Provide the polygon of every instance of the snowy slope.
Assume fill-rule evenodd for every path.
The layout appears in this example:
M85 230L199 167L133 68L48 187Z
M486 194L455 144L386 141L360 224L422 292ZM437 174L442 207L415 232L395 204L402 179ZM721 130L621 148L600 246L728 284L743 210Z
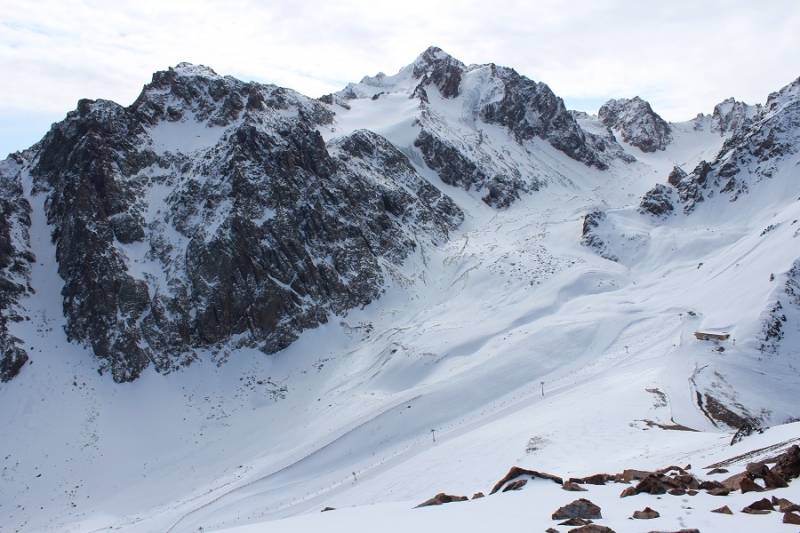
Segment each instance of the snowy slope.
M549 481L533 481L522 491L431 509L409 509L437 493L487 493L513 464L566 477L692 463L695 470L745 452L798 438L797 424L778 426L799 416L800 378L797 372L800 308L789 290L796 289L800 208L796 150L774 161L769 187L753 187L733 203L712 196L689 214L682 213L673 190L674 213L662 218L639 210L642 197L678 166L689 172L702 161L713 161L735 132L671 123L672 142L651 154L615 139L596 117L574 115L590 151L605 142L599 165L569 156L546 136L519 137L502 124L484 120L474 109L503 99L490 66L466 66L432 51L461 77L432 79L422 100L414 63L395 76L378 76L350 86L327 105L335 119L319 128L332 157L339 157L347 140L365 129L384 137L408 158L417 173L454 201L466 219L447 239L422 239L401 264L383 265L387 277L381 297L302 333L294 344L270 357L248 346L234 351L223 365L211 350L197 349L197 362L166 375L149 366L135 382L119 384L100 374L86 348L67 342L59 303L62 283L45 214L44 197L23 179L24 194L31 204L31 275L36 292L23 301L33 320L11 324L13 333L26 341L34 362L0 389L1 450L0 531L254 531L462 529L470 532L517 525L545 530L556 507L583 496L601 505L606 524L618 531L696 527L705 532L768 530L780 516L743 516L737 511L758 498L751 495L618 498L623 486L592 487L588 493L566 493ZM455 182L430 167L419 135L424 131L443 139L488 181ZM189 133L167 122L149 133L153 147L170 152L203 151L218 141L220 132L209 127ZM710 411L709 397L738 418L776 427L728 446L738 421ZM580 242L586 214L595 211L606 215L595 231L613 262ZM497 175L518 178L505 206L485 199ZM626 517L649 504L663 516L644 527ZM730 332L729 341L696 340L694 331ZM781 339L763 337L776 315L783 326ZM706 512L725 503L737 512L736 518ZM781 105L795 96L786 90L770 98ZM152 190L148 209L159 210L158 191ZM129 244L128 257L145 259L144 252ZM798 502L797 483L781 494ZM341 510L319 514L326 505Z

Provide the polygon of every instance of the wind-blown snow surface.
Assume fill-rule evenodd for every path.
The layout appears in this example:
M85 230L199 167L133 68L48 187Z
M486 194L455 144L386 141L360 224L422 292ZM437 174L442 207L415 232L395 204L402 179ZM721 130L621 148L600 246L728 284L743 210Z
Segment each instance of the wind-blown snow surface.
M702 159L711 160L726 140L717 132L696 130L691 123L673 125L673 140L666 150L650 154L622 145L637 161L613 160L608 171L587 167L537 139L524 148L499 127L465 123L461 111L471 96L465 93L439 106L440 121L462 136L479 129L488 152L532 164L543 186L501 211L488 206L474 193L446 185L424 163L413 142L419 131L418 108L402 78L374 101L369 93L349 102L350 110L333 103L337 121L324 135L326 142L360 128L373 129L407 153L422 174L463 208L468 220L444 247L423 244L392 277L381 299L304 334L290 348L271 356L243 349L218 366L207 353L189 367L166 376L149 369L136 382L117 384L100 375L84 349L67 343L58 306L60 285L40 196L24 184L33 209L31 239L37 259L31 278L51 280L24 303L37 319L14 325L35 357L19 377L1 388L0 531L306 531L310 528L332 531L463 529L470 532L505 526L548 527L554 509L577 498L548 481L531 483L524 491L435 509L408 509L439 492L468 495L489 489L514 464L567 477L694 462L695 468L798 436L798 424L777 427L728 448L732 431L711 421L697 404L698 391L711 389L770 424L779 424L799 415L800 389L795 353L764 354L758 339L768 311L798 256L800 210L797 153L782 160L771 180L785 185L779 198L755 187L736 203L663 220L638 213L639 199L677 165L690 170ZM619 531L697 527L702 530L749 531L779 523L776 516L716 516L706 512L723 504L742 507L757 498L619 498L620 485L593 488L586 496L602 506L606 524ZM604 239L619 261L609 261L579 243L585 214L601 208L616 229ZM663 517L642 527L626 518L648 504ZM695 330L729 331L731 340L718 343L695 339ZM189 145L164 131L163 145L192 150ZM603 133L597 119L584 116L582 126ZM784 343L797 346L798 332L786 330ZM693 431L662 430L657 425L690 427ZM355 509L318 514L324 506ZM786 497L800 499L796 485Z

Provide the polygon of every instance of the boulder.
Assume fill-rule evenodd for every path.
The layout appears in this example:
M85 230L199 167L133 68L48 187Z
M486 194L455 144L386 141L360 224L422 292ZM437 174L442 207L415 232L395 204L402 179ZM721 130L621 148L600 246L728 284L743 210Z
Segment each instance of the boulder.
M766 474L763 478L765 485L768 490L779 488L784 488L788 487L788 484L784 478L780 475L769 469Z
M472 498L473 500L485 497L485 496L482 492L478 492L474 494Z
M449 495L444 493L440 493L432 498L416 506L415 508L438 505L454 502L466 501L469 499L465 496L459 496Z
M746 472L750 474L753 478L763 478L769 471L769 469L765 463L760 462L758 463L751 463L747 464L746 468Z
M570 481L566 481L562 486L562 489L568 491L585 491L588 490L584 488L575 483Z
M607 474L596 474L584 478L581 480L569 480L574 481L580 483L598 485L604 485L608 481L611 476Z
M596 524L590 524L575 529L571 529L569 533L616 533L608 527Z
M556 510L552 515L552 520L560 520L572 518L593 519L602 519L601 511L600 507L586 499L582 498L571 503Z
M715 513L733 515L733 513L730 508L727 505L713 510L711 512Z
M327 506L320 511L322 512L326 512L335 510L335 508L328 506Z
M785 512L783 518L783 523L787 524L800 525L800 515L796 514L792 512Z
M631 496L638 494L635 487L631 486L623 490L624 491L620 494L620 498Z
M755 502L754 502L744 509L749 509L763 511L774 511L773 504L768 499L764 498L760 500Z
M511 482L505 488L501 491L504 492L515 490L519 490L527 484L528 479L522 479Z
M667 488L662 480L651 474L646 477L637 484L635 488L637 494L640 493L647 493L655 495L665 494L667 492Z
M740 482L740 488L742 493L753 492L761 492L765 490L765 489L757 484L751 479L748 477L743 477Z
M714 496L726 496L731 492L729 489L722 487L718 488L714 488L707 491L707 494Z
M707 475L724 474L726 474L730 472L726 469L722 468L715 468L713 469L707 473Z
M778 457L775 465L772 470L775 473L779 475L786 481L800 477L800 447L793 445L785 452Z
M750 480L750 474L747 472L741 472L741 473L731 476L722 481L720 485L732 491L740 489L740 484L742 480L746 478ZM705 482L700 486L704 488L706 487L702 486L709 482ZM719 483L717 482L711 482L714 483Z
M646 508L640 511L636 511L633 513L632 518L637 519L654 519L660 517L660 513L648 507L644 507Z
M676 472L682 475L686 475L689 473L684 469L673 465L660 469L655 472L656 475L659 476L665 475L671 472Z
M786 512L791 507L797 507L790 500L783 498L778 498L772 495L771 502L772 504L778 506L781 512Z
M700 485L700 489L705 490L711 490L717 488L727 488L722 482L717 481L705 480ZM738 488L738 480L735 487Z
M571 526L573 527L578 526L582 526L592 524L592 520L586 520L579 518L572 518L558 524L559 525Z
M751 463L747 465L746 472L754 478L759 478L764 480L764 484L767 489L784 488L788 487L786 480L779 474L769 469L765 462L759 462L757 463Z
M766 510L754 509L749 507L745 507L742 511L742 513L749 514L757 515L761 515L770 514L770 511Z
M510 470L493 488L490 493L490 495L499 491L507 482L524 475L528 475L533 477L537 477L551 480L561 485L563 484L563 479L557 476L545 473L529 470L514 466Z
M652 474L652 472L638 470L632 469L625 469L621 475L622 482L628 483L641 480L648 476Z

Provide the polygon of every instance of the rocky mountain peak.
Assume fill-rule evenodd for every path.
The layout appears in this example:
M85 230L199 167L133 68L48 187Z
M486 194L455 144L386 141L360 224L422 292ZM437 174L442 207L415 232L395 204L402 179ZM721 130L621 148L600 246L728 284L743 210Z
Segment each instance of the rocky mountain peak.
M408 68L411 68L414 79L420 79L426 75L431 75L434 70L441 69L454 69L463 71L466 67L462 62L447 53L438 47L431 46L422 53L417 58Z
M751 106L741 101L737 101L731 97L716 105L712 114L711 121L711 131L717 132L721 135L729 134L749 128L760 111L761 106Z
M768 96L765 108L769 112L775 111L782 106L796 104L800 99L800 78L798 78L777 92L772 93Z
M154 127L159 121L178 122L189 120L211 126L227 126L237 121L246 114L294 110L302 114L316 124L329 124L334 116L326 107L292 90L271 85L245 82L229 76L221 76L208 67L181 62L174 68L154 73L151 82L145 86L137 99L130 108L139 122Z
M612 129L619 130L624 141L646 152L664 151L672 139L672 133L669 124L653 111L649 103L637 96L631 99L611 99L600 108L598 115L604 125Z

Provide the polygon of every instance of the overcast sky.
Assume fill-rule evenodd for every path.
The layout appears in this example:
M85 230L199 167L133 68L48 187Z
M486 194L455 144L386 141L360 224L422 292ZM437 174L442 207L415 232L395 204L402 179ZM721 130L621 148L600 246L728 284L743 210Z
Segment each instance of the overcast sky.
M800 2L796 0L658 0L531 0L527 1L353 0L188 1L176 0L4 0L0 26L0 157L35 143L82 98L105 98L129 106L154 73L184 61L207 65L220 74L289 87L314 97L338 90L347 83L381 71L392 75L434 44L467 64L491 62L511 67L529 78L547 83L568 107L594 113L607 98L642 96L668 121L688 120L700 112L711 113L715 104L731 95L748 103L763 103L768 95L800 76Z

